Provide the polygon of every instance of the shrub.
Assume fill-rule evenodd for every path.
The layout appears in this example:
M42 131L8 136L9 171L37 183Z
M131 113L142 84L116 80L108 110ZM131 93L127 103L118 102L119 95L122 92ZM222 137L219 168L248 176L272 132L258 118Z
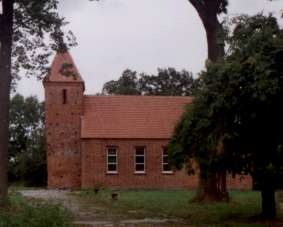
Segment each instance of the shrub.
M46 202L39 200L28 200L19 195L13 195L10 199L10 204L8 208L4 209L0 209L0 227L61 227L67 227L71 226L71 216L69 212L63 207L59 204L55 204L50 202Z

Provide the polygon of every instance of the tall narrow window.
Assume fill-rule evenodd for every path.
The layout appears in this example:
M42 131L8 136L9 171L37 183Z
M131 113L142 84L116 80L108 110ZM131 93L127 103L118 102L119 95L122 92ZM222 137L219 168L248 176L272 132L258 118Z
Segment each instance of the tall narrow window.
M165 148L163 148L162 159L162 172L166 174L170 174L173 173L173 172L169 164L168 157L167 149Z
M65 89L63 89L62 96L63 100L63 104L67 104L67 90Z
M136 147L135 150L135 173L142 173L140 174L145 173L145 147Z
M107 173L112 174L117 174L118 172L118 156L117 147L107 147Z

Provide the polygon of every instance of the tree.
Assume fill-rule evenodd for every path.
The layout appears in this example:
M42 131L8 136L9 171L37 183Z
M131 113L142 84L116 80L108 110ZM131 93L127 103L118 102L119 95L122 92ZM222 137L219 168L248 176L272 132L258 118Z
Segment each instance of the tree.
M224 30L222 25L218 19L218 15L223 13L227 13L228 0L188 0L194 7L198 13L201 20L204 26L206 32L208 49L208 59L212 62L216 62L224 57Z
M122 74L122 76L116 81L113 80L108 82L104 84L102 92L103 94L107 94L114 95L112 94L119 95L140 95L140 92L137 85L138 83L137 72L135 71L131 71L130 69L126 69Z
M36 97L32 97L25 98L17 93L11 100L10 113L10 122L9 130L10 134L9 145L9 182L20 181L31 186L41 186L46 184L47 175L46 172L46 158L44 140L45 140L44 133L44 116L43 103L40 103Z
M12 80L18 76L17 72L22 68L28 75L36 75L41 76L37 73L42 73L47 71L45 64L48 62L48 57L53 50L65 51L67 47L64 43L64 35L61 29L65 23L64 19L60 18L57 12L58 0L0 0L2 7L2 14L0 14L0 75L1 79L0 88L0 173L0 205L3 205L7 199L7 174L8 152L8 144L9 138L8 134L9 126L9 105L11 84ZM67 40L70 44L74 44L72 36L69 36Z
M159 68L157 76L151 75L141 74L139 81L139 89L143 95L155 95L184 96L191 96L195 87L195 82L192 73L185 70L179 71L173 68Z
M208 56L209 61L213 63L223 60L225 52L224 48L225 44L224 37L225 39L225 32L223 26L219 21L218 16L223 13L227 13L228 0L188 0L194 7L198 13L201 20L204 26L206 33L207 38ZM211 175L209 178L202 179L200 174L199 185L199 193L196 199L200 201L205 200L215 200L228 199L228 195L226 185L226 173L222 173L222 176L215 176ZM218 142L221 144L221 141Z
M206 78L204 78L203 84L200 92L194 97L193 104L188 106L186 111L177 125L175 129L175 132L168 146L170 164L178 169L182 169L185 165L189 175L196 173L195 164L196 161L198 167L199 183L198 189L194 201L201 201L212 202L222 200L226 197L221 193L227 189L220 191L219 189L222 185L218 185L219 179L224 174L226 177L226 169L222 168L214 169L212 163L213 159L216 154L223 154L222 144L218 141L222 141L223 133L221 126L220 120L214 119L212 101L212 94L206 86Z
M283 48L283 32L279 27L276 18L259 14L253 17L243 16L237 18L233 21L237 25L229 41L230 45L230 56L228 59L232 68L236 68L234 75L241 73L246 76L239 81L247 87L240 94L237 101L234 105L234 115L242 122L236 122L236 129L227 146L227 155L229 159L239 160L240 167L252 175L262 194L262 215L268 218L276 216L275 195L275 189L283 186L278 179L282 178L282 152L283 136L281 131L283 124L281 116L283 112L279 104L280 100L283 96L283 77L282 72ZM234 163L233 167L230 171L238 170L239 166ZM237 144L241 151L236 152L233 144Z
M229 39L229 53L223 63L209 65L202 78L202 87L189 108L176 128L176 132L169 146L170 156L173 164L179 168L186 163L191 173L193 159L197 161L202 168L204 176L225 171L235 174L250 174L254 179L262 193L262 216L270 219L276 215L275 196L275 189L283 186L280 182L283 172L283 152L282 148L283 140L282 130L283 122L282 118L283 110L280 105L283 95L283 76L282 71L283 49L283 31L280 30L275 18L270 16L257 15L253 17L241 16L233 20L235 27ZM222 152L218 152L220 145Z
M173 68L158 68L158 75L148 75L144 73L137 75L137 71L132 71L128 69L124 71L121 77L116 81L110 81L106 83L103 87L102 94L121 95L147 95L188 96L192 95L193 91L196 86L195 80L193 78L192 73L188 72L184 70L180 71L180 72Z

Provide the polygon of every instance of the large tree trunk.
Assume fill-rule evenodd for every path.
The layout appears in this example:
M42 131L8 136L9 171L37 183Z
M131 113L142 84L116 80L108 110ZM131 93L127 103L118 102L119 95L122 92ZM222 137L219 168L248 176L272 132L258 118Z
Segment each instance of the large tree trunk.
M268 187L268 185L265 186L264 185L261 191L262 201L262 217L267 219L271 219L276 217L276 204L275 195L275 191L272 187Z
M0 17L0 206L4 205L7 201L8 187L8 153L9 131L9 110L11 78L11 56L12 44L13 22L13 1L9 0L2 0L3 7L3 13Z
M206 32L207 40L208 54L208 58L210 62L215 63L223 59L225 53L224 46L224 31L223 27L219 21L217 15L217 1L215 0L206 1L194 0L188 0L194 7L197 11L204 26ZM219 174L211 173L206 178L202 179L200 173L199 184L199 189L195 200L202 201L212 201L227 200L228 202L229 196L227 191L226 182L226 173Z
M224 46L225 48L224 37L224 30L222 25L219 21L217 16L218 14L217 5L217 1L215 0L202 0L204 1L196 0L189 0L189 1L194 7L196 9L203 24L205 29L207 38L208 54L208 59L212 62L214 63L222 59L223 59L225 53Z
M200 202L207 201L205 202L210 202L217 201L220 199L219 196L216 181L217 183L216 174L208 174L207 177L204 177L203 169L200 169L199 178L199 183L197 192L196 196L193 200L193 201Z
M261 215L263 219L272 219L276 217L276 205L275 192L275 188L276 188L274 183L276 178L274 175L270 174L265 174L261 172L260 172L257 179L261 192L261 197L262 211Z
M229 202L229 197L226 186L226 173L216 174L218 173L208 173L206 177L204 177L205 174L201 173L206 170L200 169L199 178L199 183L197 193L193 201L198 202L206 202L225 201Z
M218 22L217 15L210 15L208 21L204 22L204 26L206 31L207 40L208 52L208 59L213 63L223 59L225 53L224 50L224 36L223 38L224 33L222 25Z

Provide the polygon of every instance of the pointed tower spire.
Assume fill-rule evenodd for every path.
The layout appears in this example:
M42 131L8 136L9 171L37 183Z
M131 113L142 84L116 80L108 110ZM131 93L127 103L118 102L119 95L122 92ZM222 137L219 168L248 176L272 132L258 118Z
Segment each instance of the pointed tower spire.
M69 52L68 51L64 52L65 53L59 52L57 53L53 61L49 72L45 79L45 82L83 82L83 80L71 56Z

